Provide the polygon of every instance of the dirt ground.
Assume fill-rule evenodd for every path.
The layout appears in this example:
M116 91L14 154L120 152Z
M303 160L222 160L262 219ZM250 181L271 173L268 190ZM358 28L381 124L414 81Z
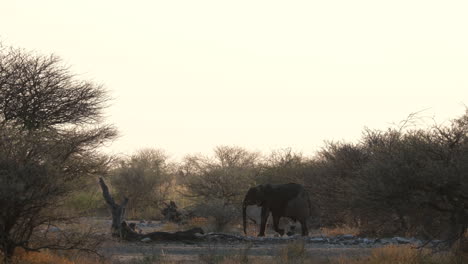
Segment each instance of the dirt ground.
M148 242L150 243L121 241L118 238L110 237L110 220L103 218L89 218L84 220L84 225L92 225L106 236L106 240L99 249L100 253L113 263L130 263L137 259L145 259L143 258L171 260L180 263L209 262L205 260L229 256L247 256L247 258L278 259L284 255L288 247L303 248L302 254L309 258L319 261L325 262L332 258L365 256L370 254L372 248L355 245L345 245L322 243L316 243L304 242L300 236L293 239L276 239L273 242L268 239L259 239L253 238L252 241L236 241L219 239L215 241L158 242ZM141 224L141 229L144 233L156 231L174 231L179 227L171 223L167 224L155 221ZM267 232L267 236L274 237L274 231ZM310 236L319 236L319 233L311 233ZM233 232L240 234L240 229ZM181 226L179 230L187 229ZM139 221L129 221L132 222L139 223Z
M149 244L139 243L119 242L121 243L110 243L106 245L101 249L101 253L113 262L117 262L124 263L136 259L152 256L157 256L167 260L171 260L183 263L192 263L204 259L209 258L229 256L248 256L248 258L263 258L268 259L281 258L284 251L288 246L287 244L259 243L244 244L216 243L196 243L192 244L180 243L160 243L154 242ZM353 246L337 246L310 244L305 244L305 256L312 259L325 262L332 258L365 256L369 254L372 249Z

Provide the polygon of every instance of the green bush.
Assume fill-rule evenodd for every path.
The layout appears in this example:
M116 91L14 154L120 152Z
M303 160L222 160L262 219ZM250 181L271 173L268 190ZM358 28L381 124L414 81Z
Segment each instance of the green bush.
M105 206L104 201L101 194L97 192L88 192L84 191L75 193L70 197L68 199L65 203L66 208L74 211L83 213L85 214Z

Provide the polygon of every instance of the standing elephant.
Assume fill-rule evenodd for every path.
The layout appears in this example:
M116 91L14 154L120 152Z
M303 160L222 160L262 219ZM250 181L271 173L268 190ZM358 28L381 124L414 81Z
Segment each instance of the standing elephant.
M261 207L261 219L259 236L264 236L266 223L270 212L272 213L274 230L281 235L284 235L284 230L278 227L279 221L281 217L287 217L300 222L303 236L308 236L307 219L312 214L312 209L308 193L302 185L293 183L275 185L271 184L258 185L249 189L243 201L243 223L244 233L246 233L246 208L250 205L256 205Z

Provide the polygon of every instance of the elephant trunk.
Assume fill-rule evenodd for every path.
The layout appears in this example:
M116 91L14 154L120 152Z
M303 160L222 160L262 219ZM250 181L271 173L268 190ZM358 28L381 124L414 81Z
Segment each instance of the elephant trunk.
M243 215L243 226L244 234L246 234L246 212L247 204L245 200L243 203L242 211Z

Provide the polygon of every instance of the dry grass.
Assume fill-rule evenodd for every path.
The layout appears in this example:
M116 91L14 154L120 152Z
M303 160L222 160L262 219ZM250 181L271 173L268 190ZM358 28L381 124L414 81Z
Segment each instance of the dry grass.
M305 246L305 242L302 240L298 240L300 241L295 241L285 246L280 252L278 262L281 263L305 263L307 259L307 254Z
M237 255L231 255L225 256L217 254L217 248L215 244L214 245L210 245L206 253L206 254L199 255L198 263L207 263L212 264L217 263L221 264L248 263L254 263L261 264L269 262L260 262L249 257L249 252L253 245L254 244L246 244L246 247Z
M202 227L208 225L209 221L208 218L202 217L194 217L189 219L188 218L186 226L191 227L189 228L198 227Z
M262 264L271 263L300 263L321 264L325 263L330 264L459 264L468 263L468 254L462 255L456 255L447 252L443 253L434 253L427 249L421 250L414 249L410 246L402 246L392 245L373 249L371 255L366 257L352 258L344 256L339 258L330 259L324 262L324 259L314 259L314 257L307 253L306 246L302 240L298 240L288 244L281 248L272 258L249 256L249 252L251 245L246 245L245 250L234 256L221 256L215 245L204 254L194 261L194 263L219 263L223 264L246 263ZM48 263L67 264L95 264L102 263L95 259L83 257L66 252L59 255L52 251L32 252L26 252L18 249L14 264L44 264ZM138 264L161 263L165 264L178 263L177 261L171 260L171 256L157 255L155 256L149 256L130 262L124 262L127 264L131 263ZM352 234L358 234L356 229L345 227L329 229L322 230L325 234L329 235ZM190 220L187 226L197 227L209 225L209 219L205 218L196 218ZM181 229L181 226L174 224L167 224L163 227L165 231L177 231ZM93 221L82 223L82 227L93 225ZM254 232L253 225L248 230ZM101 228L108 229L107 225ZM0 257L0 264L3 262Z
M211 262L214 263L228 264L235 263L252 263L257 264L274 263L297 264L295 263L308 264L390 264L468 264L468 255L455 255L449 252L443 253L435 253L427 249L421 250L415 249L410 246L397 246L393 245L374 249L369 257L354 258L344 257L333 259L327 261L315 259L307 254L304 242L300 241L296 241L285 246L279 253L278 257L268 260L264 258L259 258L243 256L234 256L226 257L218 262Z
M359 229L355 227L351 227L344 225L345 226L341 226L332 228L322 228L321 230L324 235L329 236L334 236L348 234L354 235L358 235L359 233Z
M349 259L351 258L342 257L333 261L332 264L405 264L459 264L468 263L468 256L456 255L448 252L442 253L434 253L428 249L419 250L415 249L410 246L403 246L392 245L379 248L373 249L371 256L365 258Z
M159 227L158 231L169 232L174 232L179 231L181 230L181 226L179 224L171 222L169 222L165 224L160 228Z
M260 229L259 224L249 223L248 221L246 229L247 233L246 235L249 236L257 236L259 232ZM239 225L239 230L240 228L243 235L242 225ZM269 229L269 226L266 231L267 232L271 229Z
M50 263L65 264L74 264L73 262L67 259L48 252L24 252L17 254L17 255L14 260L14 263L23 264L46 264Z
M46 250L39 252L27 252L21 249L17 249L14 256L13 261L14 264L74 264L93 264L104 263L93 258L79 257L75 257L73 261L68 258L63 256L60 256L52 251ZM3 259L0 259L0 264L3 264Z
M415 249L410 246L397 246L393 245L374 249L369 257L353 258L341 257L324 262L315 260L308 255L303 241L297 241L289 244L284 247L279 251L277 256L272 259L248 256L250 247L248 245L241 254L233 256L218 256L215 247L204 255L199 257L194 263L215 263L224 264L247 263L259 264L274 263L283 263L290 264L294 263L315 264L321 264L325 263L332 264L461 264L468 263L468 256L456 256L450 253L433 253L429 250L419 250ZM94 264L103 263L96 260L83 258L73 260L56 254L50 251L38 252L27 252L21 251L16 254L13 264L47 264L51 263L58 264ZM140 264L160 263L167 264L177 263L177 261L170 260L164 256L148 256L144 258L125 263Z

